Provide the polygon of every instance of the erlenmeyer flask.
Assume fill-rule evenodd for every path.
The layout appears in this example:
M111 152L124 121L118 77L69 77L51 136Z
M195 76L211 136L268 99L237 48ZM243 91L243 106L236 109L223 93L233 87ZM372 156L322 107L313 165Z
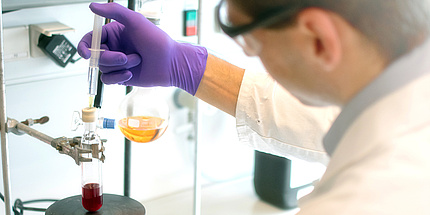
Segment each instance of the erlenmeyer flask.
M168 125L169 117L169 108L165 100L157 92L156 88L137 87L133 87L133 90L123 100L120 105L120 109L121 117L117 124L124 136L128 139L134 142L144 143L153 141L159 138L165 131Z

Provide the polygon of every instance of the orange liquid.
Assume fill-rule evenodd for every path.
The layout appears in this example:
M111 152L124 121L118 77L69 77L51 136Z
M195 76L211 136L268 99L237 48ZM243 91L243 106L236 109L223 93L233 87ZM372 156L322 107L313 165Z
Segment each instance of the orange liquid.
M132 141L142 143L146 143L158 139L166 131L167 125L164 119L156 117L140 116L132 116L134 117L129 117L121 119L118 124L119 128L126 138Z

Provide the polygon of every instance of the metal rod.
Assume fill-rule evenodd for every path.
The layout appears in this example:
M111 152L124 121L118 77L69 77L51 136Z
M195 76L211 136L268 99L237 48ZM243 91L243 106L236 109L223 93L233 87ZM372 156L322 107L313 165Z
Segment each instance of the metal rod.
M4 191L5 213L6 215L10 215L12 210L11 209L11 204L10 200L11 192L9 181L10 181L9 170L9 159L7 135L6 114L6 98L5 93L4 70L4 55L3 48L4 50L3 31L3 26L2 11L0 13L0 115L1 149L2 159L3 181ZM0 9L2 10L2 4L0 0Z
M99 108L101 108L103 100L104 85L102 81L101 82L101 77L102 73L100 72L99 71L98 78L97 83L98 81L97 88L97 93L94 98L94 107Z
M196 99L194 107L194 133L195 149L194 172L194 191L193 195L194 199L193 215L200 215L201 213L201 171L199 154L199 137L198 132L199 122L202 118L199 113L198 109L199 105L198 106L199 101ZM201 45L202 19L201 20L202 12L202 0L198 0L197 17L197 44Z
M124 139L124 196L129 197L130 197L130 186L131 160L131 141L125 138Z
M17 122L16 129L17 127L18 131L23 132L43 142L47 143L51 145L51 142L55 139L51 137L32 128L26 125L15 120Z
M131 146L131 141L126 138L124 138L124 196L129 197L130 197L130 190L131 172L131 150L132 144ZM132 91L132 87L128 86L126 88L126 94L130 93ZM132 109L130 109L134 107L130 107L126 110L129 112L132 112Z
M128 9L135 11L136 3L136 1L134 0L128 0Z
M199 121L202 117L199 117L198 104L198 100L196 99L194 107L193 117L194 121L194 147L195 145L194 153L195 157L194 158L194 185L193 196L194 200L193 205L193 214L196 215L200 215L201 213L201 173L199 153L199 138L198 131Z
M131 159L131 141L125 138L124 139L124 196L130 197L130 187ZM135 11L135 0L128 0L128 9ZM126 90L126 94L130 93L132 91L132 87L127 85Z

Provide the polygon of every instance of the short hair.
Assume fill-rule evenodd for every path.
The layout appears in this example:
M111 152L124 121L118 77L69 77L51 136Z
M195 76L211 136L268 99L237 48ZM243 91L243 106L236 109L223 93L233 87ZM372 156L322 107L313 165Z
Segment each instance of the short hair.
M286 8L291 7L298 8L296 16L289 20L285 20L268 28L278 28L282 26L295 24L294 23L298 13L306 8L315 7L336 13L342 17L367 38L378 46L383 54L391 61L405 54L424 41L429 35L430 30L429 7L429 0L231 0L241 11L255 19L277 8L282 7Z

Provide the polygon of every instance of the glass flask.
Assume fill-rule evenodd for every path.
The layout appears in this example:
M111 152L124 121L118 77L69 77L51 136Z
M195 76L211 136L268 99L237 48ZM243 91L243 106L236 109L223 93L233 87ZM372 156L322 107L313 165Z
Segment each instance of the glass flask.
M169 118L169 108L167 103L154 87L133 87L133 89L124 99L121 103L119 108L121 117L117 123L117 125L125 137L131 141L141 143L151 142L162 136L168 126Z
M99 153L103 151L102 146L101 140L96 131L97 127L97 109L94 107L90 108L86 108L82 109L82 119L85 129L84 133L81 139L80 147L84 149L91 149L93 153L83 153L82 157L86 158L90 158L93 160L90 162L80 162L81 170L81 176L82 198L82 204L85 209L91 212L97 211L102 207L103 203L102 178L102 161L104 160L104 156Z

